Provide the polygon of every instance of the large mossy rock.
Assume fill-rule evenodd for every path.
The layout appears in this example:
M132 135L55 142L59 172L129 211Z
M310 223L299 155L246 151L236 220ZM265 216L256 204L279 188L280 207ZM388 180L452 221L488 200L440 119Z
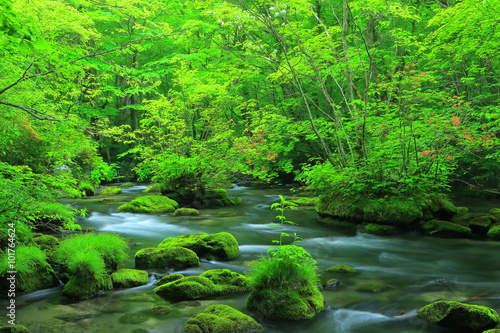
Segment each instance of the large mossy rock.
M112 280L110 275L104 274L97 278L95 277L78 277L72 276L68 282L64 286L62 293L64 296L68 297L73 300L78 301L88 299L98 295L101 291L105 290L109 290L113 288Z
M193 234L188 234L164 239L158 246L159 249L177 247L181 247L189 249L195 252L199 257L211 260L228 260L233 259L239 256L239 250L238 243L234 236L226 232L222 232L214 234L199 233Z
M208 208L213 208L233 206L242 203L242 198L228 198L226 189L212 189L214 190L196 189L193 190L180 188L161 188L161 193L173 199L178 202L183 206L189 206L197 209Z
M145 213L167 213L174 212L179 206L177 202L165 196L156 196L152 195L150 196L141 196L136 198L129 202L118 207L118 212Z
M136 268L171 268L177 270L200 265L200 261L199 258L195 252L187 248L175 246L170 247L156 248L145 248L138 251L135 255L135 264Z
M122 193L123 189L117 186L107 186L109 187L105 187L100 193L100 195L114 195Z
M184 329L186 333L246 333L251 332L255 333L264 331L263 330L262 326L251 317L229 306L221 304L216 305L211 305L201 312L191 317L185 324Z
M424 196L397 196L378 198L369 198L357 199L345 196L341 193L333 193L330 195L320 195L318 199L318 204L316 210L321 217L331 217L343 220L391 225L402 227L410 225L421 220L426 220L434 218L448 218L452 216L456 213L457 209L446 196L442 195Z
M154 289L154 292L167 300L176 302L180 301L202 299L209 298L214 296L245 291L249 290L248 280L245 276L227 269L216 269L207 271L198 276L184 277L162 285Z
M468 227L472 230L473 233L476 233L481 235L485 235L488 231L492 223L492 222L489 217L483 216L473 217L472 219L469 223Z
M423 224L423 230L428 234L444 237L467 237L471 235L471 229L462 225L457 224L452 222L437 220L432 220Z
M500 240L500 225L498 225L493 227L488 231L487 235L489 238L493 238L494 239Z
M256 312L263 318L275 320L299 320L308 319L313 317L324 309L324 298L320 291L314 286L305 286L292 290L275 290L269 289L253 290L247 300L246 304L247 310Z
M438 301L423 307L416 313L419 317L438 325L452 330L455 332L472 333L481 332L494 328L500 324L500 314L493 309L484 306L472 305L462 303L454 301Z
M111 276L112 281L115 288L127 288L139 286L147 284L149 281L148 273L146 271L131 269L121 269L116 272L112 273Z

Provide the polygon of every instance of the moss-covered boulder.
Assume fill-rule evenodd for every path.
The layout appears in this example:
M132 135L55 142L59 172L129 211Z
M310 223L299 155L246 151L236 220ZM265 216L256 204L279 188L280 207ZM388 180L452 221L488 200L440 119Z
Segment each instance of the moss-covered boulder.
M228 198L226 189L216 189L214 190L210 190L206 192L202 202L202 206L210 207L214 208L215 207L224 207L237 205L243 202L241 198Z
M500 240L500 225L496 226L495 226L490 229L487 234L488 237L491 238Z
M484 333L500 333L500 328L496 329L493 329L481 332Z
M239 250L238 243L234 236L226 232L222 232L214 234L199 233L195 234L188 234L164 239L158 246L158 249L176 247L183 247L194 251L199 257L206 258L210 260L228 260L233 259L239 256Z
M195 266L199 266L200 263L199 258L195 252L187 248L176 246L157 248L145 248L138 251L135 255L135 268L171 268L177 270Z
M173 184L172 185L161 188L161 193L177 201L183 206L190 206L198 209L205 208L213 208L233 206L242 203L242 198L228 198L226 189L216 189L212 190L200 189L190 189L180 188Z
M73 300L78 301L88 299L93 297L99 294L99 292L112 289L113 285L110 275L104 274L98 277L82 277L74 276L70 277L69 281L65 284L62 293L63 295Z
M471 235L471 229L462 225L457 224L452 222L437 220L431 220L424 223L422 228L427 234L432 235L443 237L467 237Z
M131 182L127 182L122 184L119 186L123 188L136 186L136 184Z
M28 333L30 332L29 329L22 325L10 325L6 326L1 326L0 329L0 333Z
M229 306L221 304L216 305L210 305L203 311L191 317L186 323L184 329L186 333L233 333L262 332L263 330L262 326L251 317Z
M477 216L479 217L474 217L469 223L468 227L470 228L473 233L476 233L481 235L485 235L488 231L492 223L492 222L488 217L484 216Z
M353 273L358 271L354 268L348 265L343 264L340 264L332 266L326 270L327 272L342 273Z
M196 216L200 215L199 211L197 209L191 208L179 208L175 210L174 215L175 216Z
M118 207L118 212L145 213L167 213L174 212L178 207L178 203L175 201L165 196L141 196L136 198L129 202Z
M248 310L256 312L264 318L275 320L299 320L308 319L313 317L324 309L324 298L320 291L314 286L303 286L293 290L275 290L271 289L253 290L247 299L246 306Z
M500 324L500 314L493 309L483 306L473 305L452 301L438 301L423 307L416 313L419 317L438 325L452 330L458 332L470 333L481 332L494 328Z
M368 198L358 199L347 196L340 192L336 192L329 195L320 195L316 209L318 213L321 217L332 217L337 219L397 226L408 226L423 219L442 218L448 218L452 216L456 213L457 209L445 195L397 196L374 198Z
M133 269L121 269L116 272L112 273L111 276L112 281L115 288L127 288L134 287L147 284L149 281L148 273L145 271Z
M114 195L122 193L122 188L117 186L107 186L109 187L105 187L100 193L102 195Z
M154 292L167 300L176 302L186 300L204 299L218 295L240 292L249 290L248 281L247 277L227 269L217 269L207 271L198 276L185 277L162 285L154 289Z
M142 191L143 193L160 192L161 188L159 184L154 184L148 187L144 190Z
M400 231L397 227L389 225L385 225L373 223L368 223L363 229L363 231L370 234L379 235L392 235L396 234Z
M158 285L162 285L176 280L180 279L184 277L184 275L180 274L172 274L161 277L158 281L157 281L153 284Z
M496 222L500 222L500 208L493 208L488 212L492 221Z

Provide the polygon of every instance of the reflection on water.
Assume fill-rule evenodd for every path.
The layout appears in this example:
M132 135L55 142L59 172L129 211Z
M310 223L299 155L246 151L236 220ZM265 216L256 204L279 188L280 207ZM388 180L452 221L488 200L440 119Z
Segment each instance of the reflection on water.
M346 264L356 268L358 273L336 276L331 273L324 273L324 279L338 278L340 285L322 289L326 302L326 310L313 319L295 323L263 321L265 331L271 333L330 332L334 333L381 332L407 333L428 332L444 332L416 318L415 311L424 305L440 299L463 300L478 296L492 298L474 302L500 309L499 287L500 271L497 253L500 248L500 242L459 239L440 239L411 234L401 236L381 237L360 233L353 235L316 223L316 213L310 209L287 212L287 217L298 225L285 227L286 232L299 234L304 238L300 244L316 258L323 273L328 267L338 264ZM199 218L177 218L171 214L155 215L117 213L117 206L142 193L146 186L129 187L111 203L99 203L97 198L78 200L77 206L88 208L92 215L81 219L81 225L121 234L130 240L131 258L126 265L133 268L133 254L141 248L158 245L164 238L199 232L213 233L223 231L233 233L240 245L240 258L227 262L202 260L201 266L174 272L194 276L208 269L225 268L244 273L251 262L267 252L279 235L279 228L274 227L276 213L269 208L271 204L278 201L278 194L286 194L285 189L261 190L238 186L228 192L230 196L243 198L244 202L241 206L212 210L202 210ZM172 304L173 311L162 318L151 314L151 306L171 304L153 293L154 282L160 275L174 273L161 270L149 270L151 279L148 285L127 289L119 289L107 292L101 296L87 301L71 304L60 295L61 286L19 297L18 323L25 323L34 332L91 332L122 333L141 329L145 332L183 332L184 321L210 304L224 303L246 313L245 304L247 294L230 295L194 303ZM135 324L130 318L137 318Z

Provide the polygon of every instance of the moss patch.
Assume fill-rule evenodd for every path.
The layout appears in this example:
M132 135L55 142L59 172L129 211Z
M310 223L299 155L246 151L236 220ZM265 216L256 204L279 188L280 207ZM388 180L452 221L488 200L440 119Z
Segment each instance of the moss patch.
M30 331L25 326L21 325L10 325L6 326L1 326L0 329L0 333L29 333Z
M446 221L436 220L432 220L427 222L423 226L423 230L427 233L433 235L445 237L466 237L471 235L471 229L467 227L454 223Z
M178 203L175 201L165 196L141 196L129 202L118 207L118 212L145 213L165 213L174 212L177 207L178 209Z
M416 314L421 318L449 329L461 332L480 332L494 328L500 324L500 314L496 311L490 308L483 306L473 305L452 301L438 301L423 307Z
M326 270L327 272L344 273L353 273L358 271L354 268L350 266L342 264L338 264L340 265L335 265L331 267Z
M318 201L318 198L300 197L288 197L287 200L296 204L299 206L315 206Z
M244 276L238 273L225 269L208 270L199 276L195 276L185 277L162 285L154 289L155 293L164 298L171 301L177 301L202 299L224 294L239 292L249 290L248 283L248 279Z
M146 271L131 269L121 269L111 274L112 281L114 287L123 288L128 288L147 284L149 281L148 274Z
M210 305L203 311L190 318L186 323L184 329L186 333L231 333L254 332L262 332L263 330L262 326L255 321L254 319L227 305L217 304L219 305Z
M472 231L472 232L484 235L488 232L489 228L492 224L491 220L487 217L483 216L479 217L475 217L470 221L469 226L469 227Z
M210 234L201 233L181 235L177 237L164 239L158 246L158 248L183 247L192 250L200 257L206 258L210 260L228 260L233 259L239 256L239 252L238 243L232 235L226 232L220 232L222 233Z
M191 208L179 208L175 210L174 215L175 216L196 216L200 215L199 211L197 209Z
M491 238L500 240L500 224L499 226L495 226L490 229L487 234L488 237Z
M157 285L162 285L179 279L184 277L184 275L180 274L170 274L172 275L168 275L164 276L153 284Z
M378 235L393 235L398 233L399 229L398 228L394 226L377 224L373 223L370 223L364 227L363 231L367 233Z
M193 251L187 248L175 246L170 247L158 248L145 248L138 251L135 255L135 264L136 268L166 268L181 269L195 266L199 266L200 262L197 254Z
M122 193L122 188L115 186L107 186L109 187L105 187L100 193L102 195L114 195Z
M78 301L87 299L96 296L100 291L105 290L109 290L113 288L111 277L106 274L104 274L98 277L80 277L72 276L68 282L65 285L62 292L63 295L68 297L73 300L77 300Z
M167 314L172 311L172 308L169 306L153 306L151 309L152 313L156 315L163 315Z

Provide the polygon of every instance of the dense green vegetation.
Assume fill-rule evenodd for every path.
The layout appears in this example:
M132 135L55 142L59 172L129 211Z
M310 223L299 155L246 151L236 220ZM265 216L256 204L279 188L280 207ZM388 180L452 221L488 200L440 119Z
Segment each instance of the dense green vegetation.
M0 15L0 112L0 162L2 190L15 199L2 204L2 218L19 222L21 231L40 223L40 213L30 209L31 204L64 195L76 196L91 193L103 181L133 179L158 182L164 190L198 193L220 188L237 179L277 182L301 181L320 194L336 193L356 205L367 199L410 197L424 203L434 193L446 193L452 185L498 192L500 168L498 143L499 117L498 0L477 1L333 1L287 0L278 2L257 0L205 1L132 1L123 3L76 1L43 3L39 1L3 0ZM55 204L49 210L66 223L71 223L71 214ZM24 188L27 183L36 183L37 187Z

